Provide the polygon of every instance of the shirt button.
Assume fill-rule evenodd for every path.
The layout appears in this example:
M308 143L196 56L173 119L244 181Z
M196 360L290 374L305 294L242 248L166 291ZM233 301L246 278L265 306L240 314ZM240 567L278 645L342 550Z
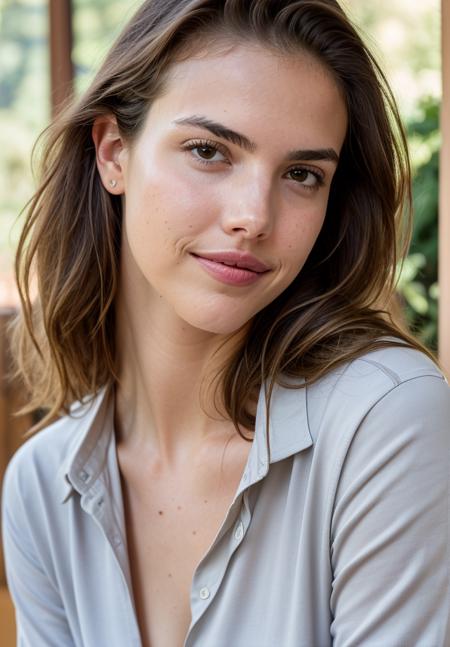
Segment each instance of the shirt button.
M243 523L240 521L236 528L234 533L234 537L237 541L241 541L242 537L243 539L244 532Z
M204 600L208 599L210 595L210 592L208 588L207 587L203 587L202 589L201 587L199 594L201 599Z
M85 470L81 470L79 474L80 479L84 482L86 482L89 478L89 474Z
M118 535L114 535L112 541L113 541L113 545L116 547L120 546L122 542L120 536Z

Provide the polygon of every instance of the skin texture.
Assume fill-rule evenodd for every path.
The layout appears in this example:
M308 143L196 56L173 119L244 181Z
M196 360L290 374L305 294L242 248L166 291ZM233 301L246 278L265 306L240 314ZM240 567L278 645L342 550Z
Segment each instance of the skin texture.
M202 442L212 424L208 402L203 412L199 399L202 379L210 379L212 366L218 366L220 353L212 357L224 339L239 336L253 316L276 297L292 282L305 262L323 224L330 187L337 162L330 160L303 161L287 157L293 149L331 149L339 154L348 124L344 102L332 75L310 55L302 53L288 57L262 47L235 43L224 50L207 52L173 65L165 92L151 105L143 129L131 146L121 138L113 117L97 119L93 129L99 171L106 189L124 197L124 217L120 292L117 305L122 384L117 393L123 401L120 423L126 436L137 435L162 457L174 457L177 448L191 441ZM214 252L226 250L248 251L270 268L253 285L236 287L221 283L206 272L191 253ZM203 127L174 123L193 116L201 116L241 133L253 144L249 150L215 135ZM145 432L137 414L131 417L127 411L145 412Z
M291 284L303 265L323 225L330 187L337 163L331 159L292 160L292 150L333 149L338 156L346 133L347 119L344 102L331 75L306 53L287 58L259 46L234 44L223 51L210 51L174 65L164 94L152 104L141 133L132 145L122 140L113 117L98 118L93 128L99 170L105 189L123 196L124 209L120 288L116 305L121 379L115 390L115 427L118 465L121 474L133 592L143 645L173 646L183 644L191 619L189 596L193 571L214 539L238 486L251 445L237 434L231 422L216 412L207 386L232 344L238 343L252 317ZM236 250L250 252L270 269L249 286L227 285L208 274L192 254ZM174 123L194 116L206 118L244 135L252 144L242 147L199 126Z
M222 74L217 76L217 66L208 58L184 62L174 71L172 82L174 88L152 106L143 132L132 152L125 157L126 230L129 256L137 267L142 294L150 308L160 307L159 294L163 297L164 306L192 327L218 334L233 332L282 292L296 276L307 257L322 225L334 165L323 163L310 166L327 174L325 186L319 190L305 184L317 181L311 176L301 183L286 177L286 171L295 164L284 162L284 154L293 148L293 133L298 133L298 147L339 148L343 137L344 110L336 120L336 108L330 96L340 103L334 84L322 74L322 92L305 94L303 82L295 92L289 91L288 77L296 74L296 67L321 75L311 59L289 63L255 48L250 59L245 48L235 49L221 60ZM253 252L272 268L254 288L230 289L209 278L189 256L189 251L236 249ZM215 138L203 130L172 125L176 119L186 115L204 115L247 135L258 147L259 154L247 152L227 143L227 150L216 154L206 166L197 151L181 150L185 141ZM262 119L255 119L255 105L260 107Z

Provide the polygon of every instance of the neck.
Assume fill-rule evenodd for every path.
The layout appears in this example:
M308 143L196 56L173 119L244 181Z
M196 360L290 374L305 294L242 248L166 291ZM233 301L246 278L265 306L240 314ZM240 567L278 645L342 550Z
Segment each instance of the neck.
M119 380L116 390L115 420L118 442L140 451L151 454L155 459L164 464L186 463L186 457L196 452L206 444L214 445L236 433L233 425L224 412L221 398L215 397L218 373L226 358L240 342L243 333L228 338L194 328L179 319L171 309L160 304L155 308L141 306L133 299L132 292L123 290L117 298L116 305L118 364Z

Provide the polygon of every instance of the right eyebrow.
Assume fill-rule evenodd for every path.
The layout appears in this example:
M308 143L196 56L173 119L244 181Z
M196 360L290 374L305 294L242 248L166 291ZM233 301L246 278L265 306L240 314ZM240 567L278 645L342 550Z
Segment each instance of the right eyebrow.
M213 121L201 116L193 115L194 116L178 119L173 122L178 125L187 125L197 127L208 130L216 136L231 142L250 152L254 152L256 149L256 145L244 135L233 130L218 122Z

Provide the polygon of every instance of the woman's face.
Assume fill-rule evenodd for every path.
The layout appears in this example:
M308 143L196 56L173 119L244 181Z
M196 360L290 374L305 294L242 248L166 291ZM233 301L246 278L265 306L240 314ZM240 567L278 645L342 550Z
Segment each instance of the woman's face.
M330 73L309 54L284 56L257 45L235 45L224 51L195 57L173 66L165 92L152 104L140 135L129 148L123 148L118 159L122 174L119 181L124 195L124 220L122 250L122 281L142 309L154 314L159 310L203 331L226 334L236 331L273 300L294 280L308 257L323 224L331 183L346 132L347 118L344 101Z

